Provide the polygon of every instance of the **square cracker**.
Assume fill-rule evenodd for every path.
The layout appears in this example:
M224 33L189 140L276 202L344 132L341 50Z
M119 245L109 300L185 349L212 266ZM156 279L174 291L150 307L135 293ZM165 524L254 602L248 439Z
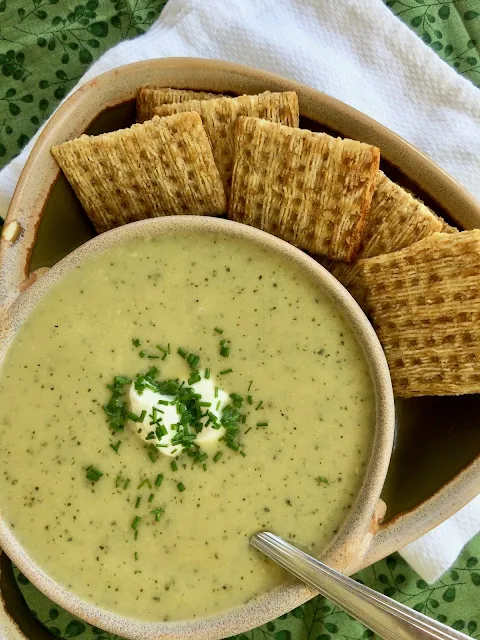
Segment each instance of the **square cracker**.
M164 104L181 103L192 100L203 100L221 97L221 94L189 90L181 90L169 88L141 87L137 93L136 106L137 122L141 123L152 118L155 114L154 113L155 108Z
M454 395L480 392L480 229L452 234L437 233L400 251L360 261L359 265L369 311L389 364L395 395L403 397L434 395Z
M299 120L299 110L297 94L293 92L274 93L267 92L257 95L245 95L235 98L226 97L202 101L196 100L178 104L158 106L154 111L158 115L163 116L178 112L191 110L196 111L200 114L206 131L211 141L214 158L223 181L227 198L229 194L233 164L235 128L236 119L241 116L253 116L280 123L290 126L298 126Z
M356 260L373 257L386 253L390 253L404 248L436 232L444 231L444 222L427 207L408 192L385 176L382 171L377 171L375 183L375 188L367 218L364 235ZM347 288L361 306L362 298L361 284L358 278L358 266L357 262L350 264L323 259L319 261Z
M250 117L242 117L237 121L235 157L229 212L231 219L260 228L310 252L325 255L333 259L349 261L353 259L360 246L375 183L375 177L379 166L380 152L376 147L348 139L334 138L328 135L285 126Z
M156 216L181 214L204 215L219 215L226 211L226 200L221 181L201 119L197 113L186 113L164 118L155 118L142 124L136 124L129 128L95 136L83 135L79 138L52 148L52 153L63 171L88 215L99 233L123 224Z

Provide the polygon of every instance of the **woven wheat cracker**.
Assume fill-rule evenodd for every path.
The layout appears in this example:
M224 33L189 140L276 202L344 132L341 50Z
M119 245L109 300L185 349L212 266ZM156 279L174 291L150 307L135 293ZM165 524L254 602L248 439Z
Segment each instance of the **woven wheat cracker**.
M225 212L226 202L222 184L201 119L197 113L186 113L164 118L155 118L142 124L135 124L131 128L95 136L83 135L79 138L52 148L52 152L98 232L102 232L125 223L156 216L181 214L204 215L217 215Z
M235 161L229 210L229 217L272 233L295 245L314 253L325 255L332 259L351 261L361 245L366 216L371 202L380 155L377 147L346 139L334 138L328 135L285 126L250 117L238 119L236 130Z
M153 117L155 108L164 104L180 103L192 100L203 100L221 97L221 94L210 93L206 92L187 90L181 90L169 88L141 87L137 93L136 106L137 122L141 123Z
M214 157L224 184L225 190L228 198L230 187L233 164L235 125L237 118L241 116L253 116L267 120L284 124L290 126L298 126L299 120L298 98L295 92L274 93L266 92L258 95L246 95L235 98L224 97L212 100L196 100L178 104L164 105L153 110L156 114L162 116L189 110L197 111L200 115L211 142Z
M415 198L408 192L385 176L382 171L377 171L375 186L361 247L356 259L368 258L402 249L436 232L443 231L445 223L420 201ZM358 276L358 268L357 263L350 264L325 260L319 260L350 292L362 306L363 298Z
M452 234L437 233L403 250L360 261L359 267L368 309L385 352L390 369L395 395L403 397L434 395L454 395L480 392L480 229Z

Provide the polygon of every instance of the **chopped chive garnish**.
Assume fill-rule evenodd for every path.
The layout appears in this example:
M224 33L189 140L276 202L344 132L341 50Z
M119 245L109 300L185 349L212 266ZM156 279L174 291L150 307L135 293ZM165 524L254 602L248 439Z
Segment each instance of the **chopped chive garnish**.
M111 443L110 446L118 455L118 451L122 443L123 442L119 441L114 445L115 444Z
M220 375L223 375L233 372L233 369L229 368L231 369L227 369L220 371Z
M169 355L171 351L170 348L170 343L168 343L167 346L167 352Z
M185 491L185 487L183 483L181 482L177 484L177 488L179 492L181 492Z
M142 358L144 358L146 354L146 352L142 350L142 351L139 352L139 356Z
M187 357L187 353L184 349L180 348L178 348L177 352L181 357L185 359Z
M143 410L139 417L138 415L137 415L132 412L127 413L127 418L134 422L138 423L143 422L143 420L146 414L146 410Z
M165 511L161 508L158 508L151 511L150 512L151 515L155 515L155 521L159 521L161 516L164 512Z
M90 465L90 466L86 468L86 478L92 482L96 482L102 477L103 473L92 465Z
M123 489L126 490L130 484L130 479L126 479L125 483L124 484Z
M189 385L195 384L195 383L200 381L201 380L201 376L198 371L199 370L194 370L196 371L192 371L192 375L189 377L188 382Z
M137 338L133 339L132 338L132 342L133 346L138 347L139 347L141 343L139 339Z
M165 360L165 359L169 353L168 347L167 349L165 349L161 346L157 344L156 347L157 349L163 353L162 360L162 361Z
M158 460L159 454L158 450L154 444L149 444L147 448L147 452L150 459L152 463L154 463Z
M163 405L166 406L170 404L170 402L165 400L157 400L157 404Z
M230 394L230 396L232 400L233 405L238 408L242 408L241 407L243 403L243 397L237 394L233 393L234 394Z
M197 367L200 360L200 358L197 354L190 353L186 359L191 368L191 369L196 370Z
M214 392L214 397L217 398L218 398L218 395L219 389L216 385Z
M134 534L134 540L137 540L138 539L138 535L139 533L137 529Z
M224 357L228 357L230 353L230 348L226 343L226 341L221 341L220 346L220 355Z
M247 399L248 403L248 404L252 405L253 403L253 399L251 395L248 395Z
M146 484L150 490L152 487L150 480L148 478L144 478L142 482L138 485L137 489L142 489Z
M149 495L148 502L150 503L152 502L154 498L154 494L153 493Z
M241 417L241 421L243 425L244 424L246 423L247 415L243 414Z
M209 379L211 374L210 369L208 368L206 368L204 376L205 379Z
M244 457L246 457L246 454L244 450L240 450L239 452L241 456L242 455Z
M250 427L243 433L247 434L252 428L253 427Z
M217 327L215 327L214 330L216 332L219 334L223 334L223 329L221 329Z
M206 471L207 471L207 464L205 463L201 466L203 466L203 470Z
M159 487L162 483L164 477L163 474L158 474L155 480L155 486Z
M141 520L141 517L137 516L136 516L133 521L131 525L131 528L135 531L137 531L139 524Z
M138 552L134 552L134 557L135 561L138 561Z
M174 459L171 463L171 467L173 471L177 471L178 470L178 466L176 461Z
M140 505L141 501L141 497L139 495L136 500L135 507L136 508L138 508Z
M259 410L262 406L263 405L263 401L260 401L256 407L255 410Z
M148 357L147 355L148 359L158 359L161 357L157 355L148 355Z
M213 461L216 463L222 457L223 453L220 451L218 451L213 458Z
M118 474L115 483L115 488L118 488L120 486L122 479L121 474Z
M269 425L268 421L264 422L257 422L256 425L258 427L264 427Z
M319 476L315 479L318 485L325 484L329 484L329 482L328 478L321 476Z
M249 383L247 390L248 391L250 391L251 387L253 383L253 381L252 379Z
M210 402L200 402L199 405L201 407L209 407L213 404Z

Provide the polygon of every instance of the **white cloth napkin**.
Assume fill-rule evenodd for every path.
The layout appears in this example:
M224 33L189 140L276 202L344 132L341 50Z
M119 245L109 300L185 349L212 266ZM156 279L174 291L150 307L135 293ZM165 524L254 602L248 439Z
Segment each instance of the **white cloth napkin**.
M480 91L457 74L391 13L381 0L231 0L170 0L161 16L146 34L132 41L123 42L108 51L86 73L79 85L101 73L124 64L157 57L184 56L222 59L258 67L310 85L357 108L398 133L438 162L480 200ZM480 501L476 500L459 515L401 552L426 580L433 580L448 568L461 548L480 528ZM0 215L4 216L21 169L33 145L33 141L0 174Z

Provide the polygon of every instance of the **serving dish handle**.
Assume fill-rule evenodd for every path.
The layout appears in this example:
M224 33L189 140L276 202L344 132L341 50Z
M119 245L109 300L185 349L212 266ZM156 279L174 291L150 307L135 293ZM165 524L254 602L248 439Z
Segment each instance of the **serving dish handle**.
M375 528L375 517L372 521L372 536L364 556L355 567L355 571L365 568L393 553L400 550L410 543L416 540L451 517L472 500L480 493L480 487L476 481L480 470L480 460L478 456L454 478L426 500L407 512L401 513L385 523L380 523Z

